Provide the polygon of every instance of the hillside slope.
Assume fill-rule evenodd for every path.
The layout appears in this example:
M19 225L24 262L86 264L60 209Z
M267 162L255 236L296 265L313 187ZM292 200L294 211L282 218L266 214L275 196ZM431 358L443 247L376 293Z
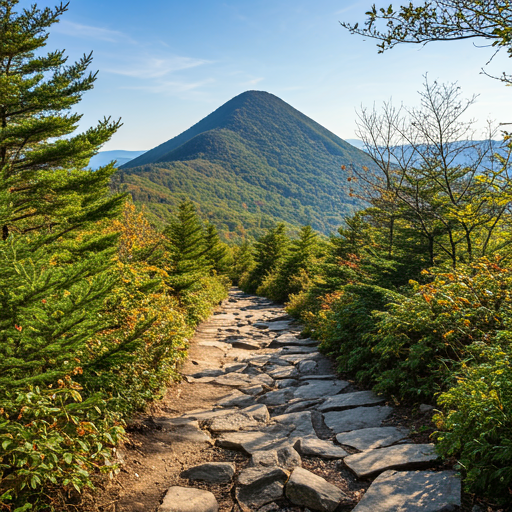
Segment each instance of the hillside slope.
M258 91L248 91L234 98L185 132L125 164L116 178L116 185L121 189L130 191L136 201L147 204L150 211L164 221L180 199L189 198L198 204L201 214L215 223L228 236L257 235L277 221L283 221L293 226L309 224L321 232L328 233L337 229L345 214L359 207L357 200L350 196L346 173L341 166L372 166L369 157L272 94Z

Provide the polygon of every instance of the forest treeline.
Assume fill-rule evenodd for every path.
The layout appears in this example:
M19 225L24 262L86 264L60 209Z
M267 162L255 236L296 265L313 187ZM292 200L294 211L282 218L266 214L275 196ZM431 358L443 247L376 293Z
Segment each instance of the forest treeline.
M285 303L288 312L303 321L307 333L320 341L320 349L335 360L339 372L397 402L418 406L423 402L436 406L434 437L439 453L447 458L456 457L467 489L496 503L509 504L512 481L512 257L510 156L512 149L508 134L496 154L490 142L487 148L467 137L472 126L461 117L473 100L463 100L458 86L425 82L419 109L395 109L388 103L380 110L360 112L360 136L375 145L367 147L379 171L375 172L354 170L353 179L361 183L368 206L347 219L338 232L327 239L306 225L295 239L288 236L283 223L270 230L251 247L243 246L237 255L238 283L243 289ZM446 144L449 135L457 136L458 144ZM412 145L404 150L404 134Z

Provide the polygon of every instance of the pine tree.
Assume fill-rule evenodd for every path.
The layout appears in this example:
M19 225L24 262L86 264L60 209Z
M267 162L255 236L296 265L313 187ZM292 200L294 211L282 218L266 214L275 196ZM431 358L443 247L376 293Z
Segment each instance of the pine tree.
M275 228L271 229L254 244L254 252L255 266L251 273L246 286L247 291L251 292L255 292L258 287L266 276L272 272L283 259L287 253L289 243L289 239L286 233L286 228L283 223L279 223Z
M204 237L205 250L204 254L210 267L218 273L222 273L226 272L228 264L228 247L221 240L215 225L208 223L205 228Z
M177 215L164 230L164 235L167 239L171 256L169 272L171 276L170 286L178 293L183 290L192 287L197 280L198 276L207 274L210 268L205 255L206 249L202 224L197 214L194 204L190 201L183 201L178 207Z
M106 119L84 133L67 137L76 130L82 115L68 112L93 85L97 74L87 72L93 55L84 55L79 61L69 65L63 51L54 51L44 55L40 51L46 44L49 29L67 9L67 4L40 10L35 5L18 13L14 10L19 0L1 0L0 5L0 149L0 224L4 241L11 232L22 233L41 230L59 235L90 222L117 214L120 197L104 194L115 168L107 166L95 172L84 171L90 159L121 125Z

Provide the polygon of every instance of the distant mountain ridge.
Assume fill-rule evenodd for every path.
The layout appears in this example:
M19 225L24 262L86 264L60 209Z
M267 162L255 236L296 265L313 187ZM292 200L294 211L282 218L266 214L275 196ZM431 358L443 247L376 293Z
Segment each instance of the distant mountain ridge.
M218 225L227 236L259 235L264 229L282 220L292 226L310 224L316 229L325 233L335 231L342 222L345 215L360 207L360 202L349 194L348 175L343 166L373 166L368 155L344 141L276 96L263 91L247 91L232 99L186 131L123 165L115 178L115 183L120 189L130 191L135 201L147 204L149 211L157 218L165 220L181 199L190 198L197 204L202 215Z
M95 170L115 160L118 167L143 154L146 151L138 151L116 150L111 150L109 151L100 151L99 153L92 157L89 163L89 169Z

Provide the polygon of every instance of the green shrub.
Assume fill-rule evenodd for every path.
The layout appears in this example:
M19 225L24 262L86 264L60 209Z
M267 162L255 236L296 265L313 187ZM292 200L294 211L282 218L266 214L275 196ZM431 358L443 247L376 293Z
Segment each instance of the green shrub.
M468 491L484 495L502 504L509 504L512 482L512 331L502 331L493 345L489 346L482 342L475 343L470 350L475 359L471 366L464 365L455 386L439 396L438 402L443 411L434 418L440 431L437 435L437 449L444 457L457 456L465 474L465 485Z
M111 449L121 440L124 432L118 417L109 410L105 401L98 396L92 396L82 402L79 385L69 377L59 381L55 389L31 387L24 391L7 392L0 402L0 506L21 511L28 510L56 510L69 492L78 492L85 486L92 486L92 476L99 470L112 471L116 469ZM43 495L42 488L46 491Z
M433 281L423 286L411 281L411 297L402 296L389 307L388 311L375 314L378 330L371 336L377 363L375 370L378 391L413 400L431 400L436 392L445 390L454 383L453 374L458 371L459 365L472 357L467 348L474 342L491 343L498 332L509 328L512 318L512 277L509 271L499 265L499 259L492 261L483 259L473 264L459 267L455 270L433 269L426 273Z

